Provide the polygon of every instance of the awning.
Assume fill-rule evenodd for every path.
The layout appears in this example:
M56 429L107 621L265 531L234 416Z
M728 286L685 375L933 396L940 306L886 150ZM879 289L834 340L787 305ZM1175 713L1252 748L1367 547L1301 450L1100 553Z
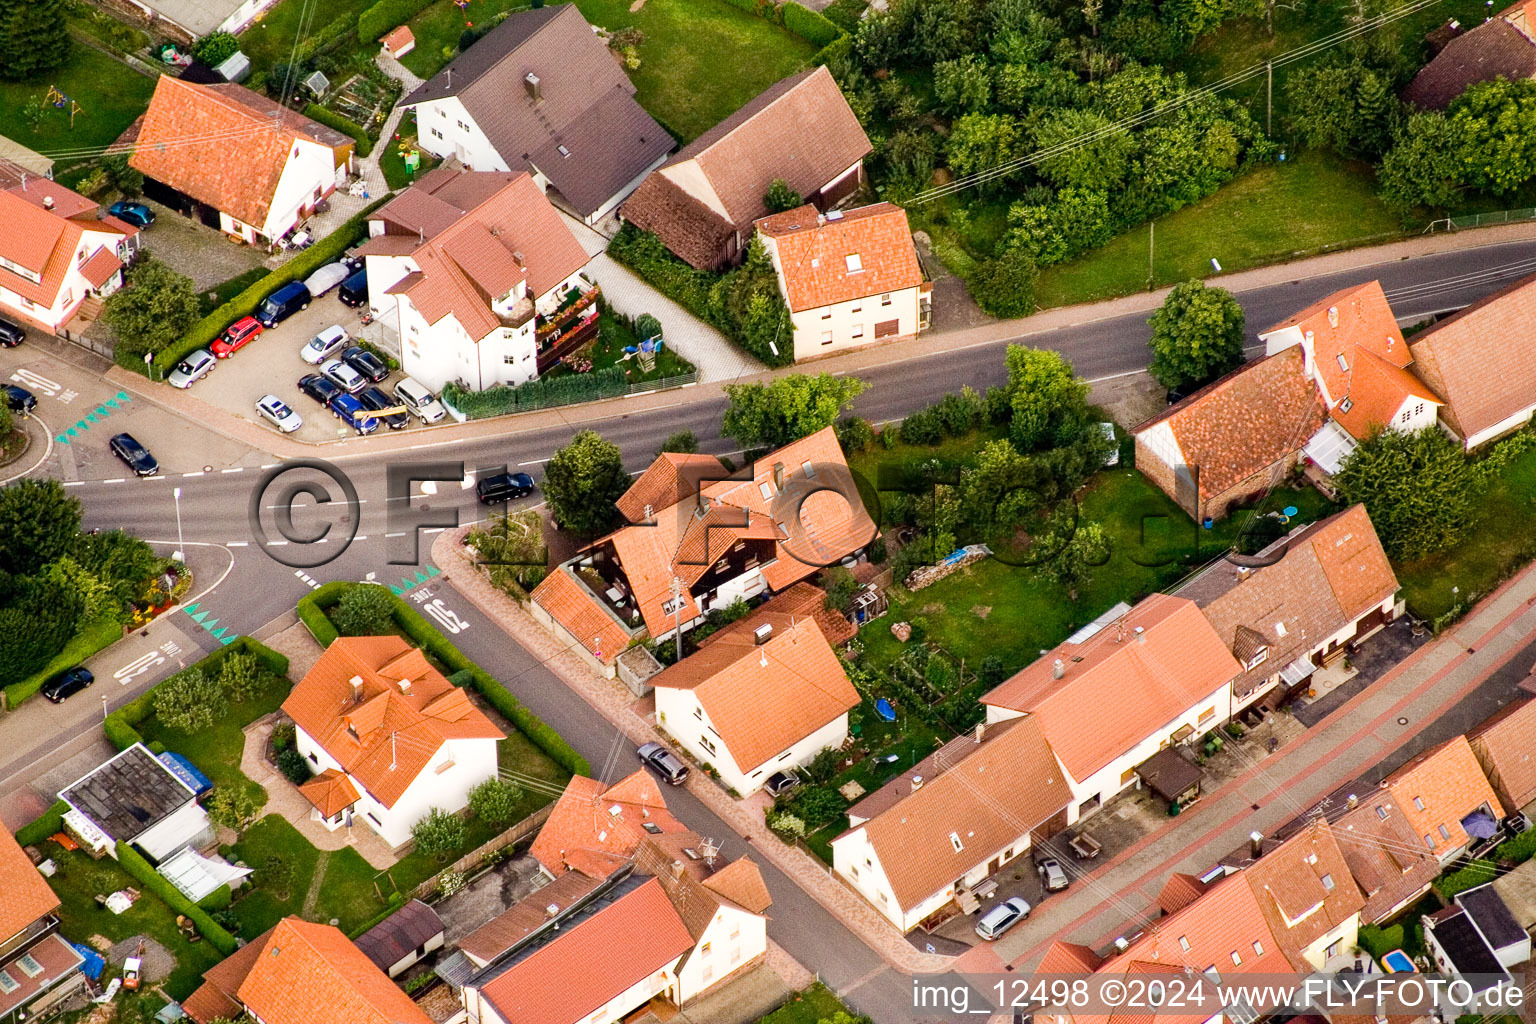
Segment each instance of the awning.
M1283 682L1289 687L1298 685L1316 671L1317 666L1313 664L1309 655L1304 655L1289 664L1282 669L1280 675Z
M207 858L188 848L162 863L157 871L193 902L197 902L224 885L234 886L251 873L252 869L237 867L219 859Z
M1336 421L1330 419L1325 421L1322 427L1304 447L1304 453L1327 474L1332 476L1337 474L1343 461L1356 448L1356 442Z
M1499 832L1499 826L1490 814L1481 810L1477 810L1461 819L1461 825L1468 835L1474 838L1486 839L1494 837Z
M1176 744L1181 743L1190 737L1195 733L1195 726L1191 725L1185 725L1174 732L1170 738L1172 743Z
M1161 750L1136 767L1135 772L1157 795L1170 802L1183 798L1198 788L1203 778L1201 770L1184 758L1176 747L1169 747Z

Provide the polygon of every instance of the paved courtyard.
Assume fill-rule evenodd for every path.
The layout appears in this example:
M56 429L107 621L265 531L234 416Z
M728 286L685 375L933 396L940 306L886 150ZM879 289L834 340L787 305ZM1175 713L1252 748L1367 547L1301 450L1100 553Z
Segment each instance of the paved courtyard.
M143 233L143 247L173 269L191 278L197 291L206 291L248 271L265 265L266 254L263 250L235 242L219 231L153 201L141 198L157 214L154 224Z

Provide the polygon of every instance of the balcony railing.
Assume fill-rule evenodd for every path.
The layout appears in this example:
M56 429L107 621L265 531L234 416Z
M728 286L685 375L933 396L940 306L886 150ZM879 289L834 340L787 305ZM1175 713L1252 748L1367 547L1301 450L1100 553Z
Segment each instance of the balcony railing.
M577 350L596 338L600 330L599 319L595 309L592 309L590 319L567 325L563 333L559 333L547 339L540 337L539 342L541 348L536 357L536 365L538 371L541 375L565 356Z
M536 340L541 347L554 336L563 334L563 329L579 318L595 305L602 290L595 285L584 293L572 304L543 319L536 330Z

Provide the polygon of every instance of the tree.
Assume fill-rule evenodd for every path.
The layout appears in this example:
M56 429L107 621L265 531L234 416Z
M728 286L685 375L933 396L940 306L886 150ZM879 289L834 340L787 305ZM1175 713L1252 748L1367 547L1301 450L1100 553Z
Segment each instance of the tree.
M1109 543L1102 525L1076 519L1075 511L1059 516L1039 542L1045 555L1034 567L1039 574L1065 588L1071 601L1077 601L1080 589L1091 582L1093 570L1106 564L1110 554Z
M498 777L484 779L469 791L468 798L470 811L476 818L494 826L510 824L519 812L522 788Z
M279 770L291 782L296 785L301 785L312 777L313 773L307 760L295 746L278 751L276 759Z
M382 586L367 584L358 584L347 588L329 614L332 622L342 636L375 636L390 633L394 628L393 612L394 606L388 591Z
M840 613L847 607L853 598L862 588L849 570L841 566L833 566L822 570L820 584L825 593L824 605L829 610Z
M1063 151L1039 163L1040 173L1060 187L1072 186L1091 191L1109 192L1119 187L1125 179L1137 141L1128 131L1111 129L1109 118L1095 111L1069 108L1055 110L1045 116L1035 134L1035 147L1046 150L1060 146ZM1095 137L1093 141L1083 142L1085 136Z
M417 851L441 861L450 853L462 848L467 840L467 827L464 819L441 808L434 807L411 827L411 835Z
M45 571L45 577L76 596L79 603L82 621L94 623L109 616L120 622L122 618L122 604L117 599L110 586L95 573L85 568L73 556L65 555L50 564Z
M988 441L977 454L975 464L964 473L960 487L960 505L967 522L975 533L982 536L1011 531L1023 523L1026 517L1044 502L1037 473L1027 457L1021 454L1008 440Z
M72 551L79 540L82 514L80 502L68 495L60 480L28 477L0 488L0 571L21 575L32 575L47 564Z
M1406 221L1420 208L1442 209L1455 203L1465 183L1461 153L1462 141L1460 125L1438 111L1411 114L1396 136L1393 147L1386 153L1378 173L1379 192L1382 202Z
M10 576L0 572L0 686L21 680L40 670L60 652L77 631L80 619L80 604L75 594L47 578Z
M114 329L118 337L116 348L120 362L124 354L141 359L147 354L157 354L169 345L180 340L200 318L200 305L191 280L151 256L146 256L128 272L126 286L113 294L105 302L102 316Z
M1536 176L1536 81L1522 79L1512 82L1501 77L1472 85L1449 107L1449 113L1460 134L1464 172L1469 183L1476 187L1497 193L1510 192Z
M1036 266L1024 246L1014 246L1004 250L997 258L979 263L965 283L972 297L986 315L1002 318L1024 317L1034 311L1034 288L1038 274Z
M771 183L764 197L764 203L771 214L791 210L804 205L804 198L797 192L782 178L776 178Z
M217 680L197 667L179 673L159 685L154 691L154 707L156 715L164 726L186 733L194 733L208 728L227 712L227 704L222 687Z
M954 174L961 177L998 167L1014 157L1022 141L1018 120L1011 115L971 113L961 117L955 121L945 148L948 166ZM996 179L991 179L994 189L999 186Z
M239 42L233 34L223 31L217 31L197 39L192 48L192 53L195 58L210 68L215 68L239 51Z
M656 453L658 457L663 453L684 454L696 454L699 450L699 442L696 434L691 430L684 429L669 435L662 443Z
M581 534L598 534L611 526L617 517L616 501L629 487L631 479L624 469L622 453L618 447L594 431L585 430L576 434L568 444L557 451L546 466L544 490L556 522L560 527Z
M15 429L15 422L14 415L9 407L8 403L0 403L0 445L1 447Z
M933 67L935 97L940 109L955 116L980 110L989 103L991 91L991 77L987 63L978 54L968 54L957 59L941 62Z
M735 439L745 448L778 448L832 425L866 386L862 380L852 377L835 377L826 372L817 375L795 374L780 378L768 384L732 384L725 387L728 403L722 424L722 433Z
M1007 351L1008 391L1012 415L1010 437L1015 447L1023 453L1067 444L1077 438L1088 418L1087 399L1089 387L1087 382L1076 376L1070 362L1057 352L1010 344Z
M658 319L651 314L645 313L636 318L634 325L635 334L642 341L662 336L662 328Z
M219 682L229 700L241 705L254 697L265 682L265 673L254 655L241 652L236 652L226 656L220 666Z
M1335 480L1348 503L1364 503L1388 556L1395 561L1414 560L1444 550L1459 541L1474 519L1473 475L1460 445L1433 426L1411 433L1385 429L1358 446L1344 461Z
M1300 143L1310 148L1328 148L1342 155L1353 157L1378 158L1389 146L1400 107L1383 75L1366 66L1359 58L1349 59L1336 55L1314 65L1293 71L1286 80L1286 99L1290 114L1288 124Z
M15 81L36 81L41 76L62 66L70 55L71 45L66 24L64 0L0 0L0 78Z
M120 530L114 529L78 536L72 555L81 565L108 584L118 602L125 604L143 595L145 584L160 568L162 561L147 543Z
M1242 364L1245 332L1245 319L1242 307L1227 290L1217 287L1208 287L1197 279L1176 285L1149 321L1153 331L1149 343L1152 353L1150 371L1163 387L1171 389L1203 384Z
M110 185L128 198L137 197L142 191L145 179L143 174L129 164L127 154L112 154L102 158L100 168L105 174Z
M243 786L227 784L215 787L204 801L204 807L210 819L216 824L241 833L254 820L259 808L252 796Z

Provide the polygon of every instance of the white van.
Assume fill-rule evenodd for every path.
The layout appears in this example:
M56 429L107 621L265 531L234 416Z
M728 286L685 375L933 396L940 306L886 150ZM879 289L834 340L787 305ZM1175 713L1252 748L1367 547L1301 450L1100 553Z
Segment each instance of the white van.
M421 384L410 377L404 377L394 387L394 394L409 411L427 424L435 423L446 417L446 410L433 394Z

